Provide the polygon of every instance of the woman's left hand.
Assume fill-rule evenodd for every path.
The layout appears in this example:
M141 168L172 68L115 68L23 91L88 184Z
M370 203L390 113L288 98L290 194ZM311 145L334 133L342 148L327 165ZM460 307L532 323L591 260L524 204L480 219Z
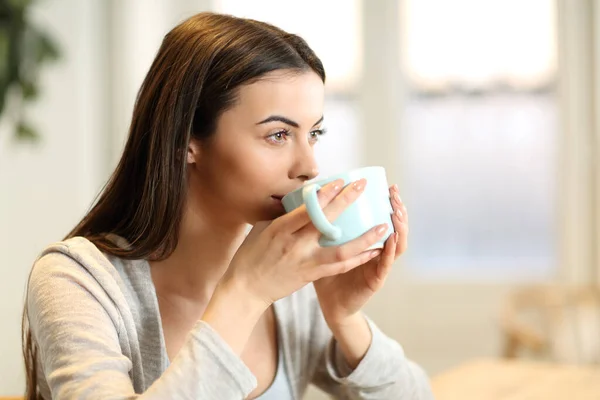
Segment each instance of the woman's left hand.
M392 267L393 263L407 248L407 240L409 228L407 210L400 198L397 184L389 188L393 212L392 219L395 233L392 233L385 243L384 248L380 254L368 262L345 273L321 279L313 283L325 318L330 327L344 325L345 321L349 320L357 314L367 302L383 285Z

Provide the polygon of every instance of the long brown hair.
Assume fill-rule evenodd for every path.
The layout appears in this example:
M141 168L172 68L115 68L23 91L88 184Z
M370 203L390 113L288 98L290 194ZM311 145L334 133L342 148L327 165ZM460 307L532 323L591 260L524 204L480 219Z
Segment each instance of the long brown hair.
M242 85L250 83L275 70L288 70L298 73L313 70L325 82L325 73L322 63L302 38L262 22L213 13L200 13L181 23L166 35L141 87L135 103L128 139L118 165L90 211L66 237L83 236L95 244L101 251L126 259L162 259L168 257L176 247L187 185L186 174L186 151L191 138L206 140L214 133L218 117L236 102L237 89ZM38 399L36 347L28 325L27 305L25 304L22 329L23 347L27 378L26 397L31 400ZM123 238L131 245L126 248L120 247L106 236L110 233Z

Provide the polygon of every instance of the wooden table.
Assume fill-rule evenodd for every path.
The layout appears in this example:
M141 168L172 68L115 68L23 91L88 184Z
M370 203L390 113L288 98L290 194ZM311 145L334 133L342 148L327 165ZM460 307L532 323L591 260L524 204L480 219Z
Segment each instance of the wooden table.
M591 400L600 400L600 367L576 366L535 362L519 360L510 361L506 360L483 359L469 362L432 378L432 384L436 400Z

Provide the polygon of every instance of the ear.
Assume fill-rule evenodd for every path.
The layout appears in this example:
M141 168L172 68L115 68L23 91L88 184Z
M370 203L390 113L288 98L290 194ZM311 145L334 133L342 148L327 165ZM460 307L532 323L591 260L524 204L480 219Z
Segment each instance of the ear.
M199 142L197 140L191 139L188 145L186 157L186 160L188 164L193 164L197 162L199 160L200 156L201 147Z

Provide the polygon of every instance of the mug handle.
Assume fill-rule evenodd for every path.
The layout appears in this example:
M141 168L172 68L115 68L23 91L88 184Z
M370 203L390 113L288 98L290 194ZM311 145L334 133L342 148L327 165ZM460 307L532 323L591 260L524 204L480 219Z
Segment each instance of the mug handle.
M302 194L303 202L306 206L307 212L312 222L319 231L330 240L338 240L342 237L342 232L340 228L330 223L327 219L318 201L317 192L322 187L314 182L313 184L303 187Z

